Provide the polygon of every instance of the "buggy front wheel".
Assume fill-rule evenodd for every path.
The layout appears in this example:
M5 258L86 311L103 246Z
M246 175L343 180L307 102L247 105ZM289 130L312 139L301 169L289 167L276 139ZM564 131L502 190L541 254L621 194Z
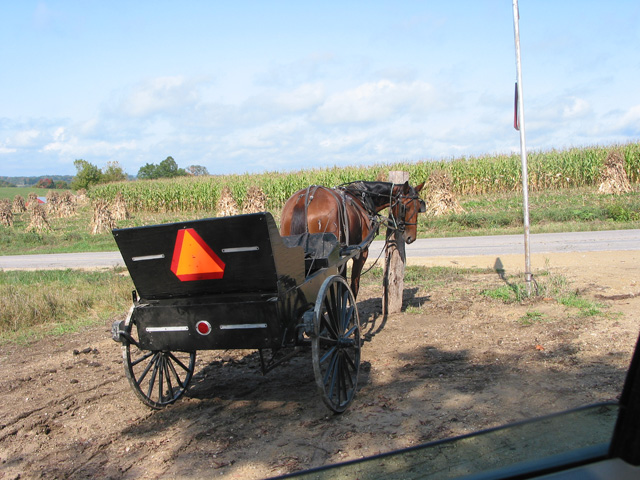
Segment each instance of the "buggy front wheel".
M354 296L345 280L341 276L335 275L326 279L320 288L314 310L314 331L311 337L313 366L316 383L325 404L336 413L344 412L353 399L356 391L360 364L361 343L359 317Z
M144 350L139 348L137 326L130 316L124 324L125 334L122 343L122 350L125 372L134 392L143 403L154 409L160 409L174 402L184 394L193 375L195 364L196 352L163 351Z

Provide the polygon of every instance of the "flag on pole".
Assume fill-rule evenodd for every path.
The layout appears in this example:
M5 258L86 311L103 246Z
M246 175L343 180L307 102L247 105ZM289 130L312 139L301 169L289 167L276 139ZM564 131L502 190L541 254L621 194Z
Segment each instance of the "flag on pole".
M515 91L514 112L514 128L519 131L520 129L519 121L518 100L518 84L516 81L515 86Z

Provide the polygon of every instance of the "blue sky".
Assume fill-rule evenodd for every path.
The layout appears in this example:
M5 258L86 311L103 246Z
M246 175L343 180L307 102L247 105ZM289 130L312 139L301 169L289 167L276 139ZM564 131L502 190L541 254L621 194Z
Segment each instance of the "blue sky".
M74 160L81 158L101 168L115 160L132 176L146 163L157 164L171 155L181 167L203 165L213 174L298 170L304 168L391 163L519 151L519 135L512 126L516 74L512 1L268 1L107 1L4 1L0 5L0 176L75 174ZM640 1L570 1L520 0L520 25L527 146L531 151L640 140Z

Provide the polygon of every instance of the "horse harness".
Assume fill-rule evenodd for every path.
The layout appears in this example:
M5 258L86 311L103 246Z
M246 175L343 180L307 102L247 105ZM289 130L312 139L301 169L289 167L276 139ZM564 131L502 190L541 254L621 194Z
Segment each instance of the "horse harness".
M360 186L364 182L353 182L333 188L322 187L335 199L338 212L338 230L340 234L344 233L346 245L349 245L349 218L347 210L348 204L354 204L357 198L360 202L371 222L381 217L376 207L373 197L387 198L387 195L368 191ZM395 230L404 231L406 226L417 224L413 222L406 222L406 205L403 200L419 201L418 210L422 214L426 209L426 205L412 187L409 194L393 195L393 186L388 193L388 202L390 213L389 217L380 222ZM305 192L300 194L300 198L305 197L305 218L308 218L308 207L320 186L314 185L306 188ZM398 213L397 219L393 212L397 205ZM305 221L305 228L308 233L308 223ZM326 224L325 231L330 224Z
M356 205L353 192L343 188L330 188L314 185L306 188L305 192L300 194L299 198L305 197L305 218L308 218L308 208L316 193L319 188L324 188L334 199L337 205L338 219L338 225L336 225L340 236L344 235L345 245L350 245L350 230L349 217L347 209L349 205ZM362 204L370 221L377 215L370 198L368 202L364 200L364 194ZM305 226L306 232L308 232L308 224L306 221ZM329 224L327 221L324 231L328 228ZM341 241L340 237L337 241Z
M369 213L371 219L381 217L372 198L376 197L388 199L389 211L389 216L379 223L386 224L388 228L400 231L404 231L406 226L411 225L417 225L417 222L406 222L406 205L403 200L418 201L418 212L423 214L426 210L426 204L417 193L413 187L410 187L410 193L406 195L402 194L393 196L393 184L388 195L367 191L363 186L365 182L359 181L355 181L337 188L345 189L351 192L352 195L359 194L363 204ZM394 215L393 210L398 205L398 214L397 219Z

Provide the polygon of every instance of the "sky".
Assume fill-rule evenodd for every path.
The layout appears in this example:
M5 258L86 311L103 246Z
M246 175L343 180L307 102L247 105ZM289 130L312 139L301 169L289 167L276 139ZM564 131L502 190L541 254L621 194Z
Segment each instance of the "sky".
M432 160L520 152L520 135L513 127L514 88L516 77L513 6L510 0L410 1L312 1L93 1L0 1L0 176L75 175L74 160L81 159L102 168L115 161L131 176L147 163L157 164L171 155L181 168L200 164L212 174L252 173ZM640 141L640 1L519 0L526 147L532 151Z

